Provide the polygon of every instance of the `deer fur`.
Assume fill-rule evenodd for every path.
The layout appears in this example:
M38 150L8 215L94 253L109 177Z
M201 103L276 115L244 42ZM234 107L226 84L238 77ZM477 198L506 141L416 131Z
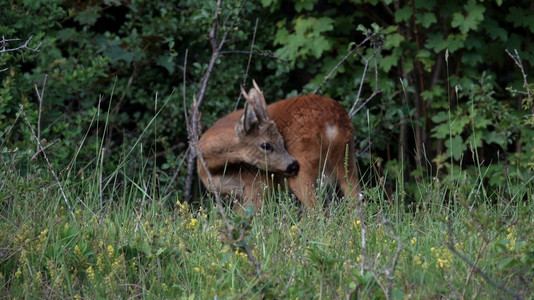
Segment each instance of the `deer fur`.
M216 188L221 194L234 194L240 198L244 206L253 205L258 208L261 203L262 188L280 184L284 187L285 180L298 199L310 209L318 202L315 192L315 184L320 174L325 174L333 183L338 185L345 196L358 199L360 188L354 153L354 128L347 113L342 106L332 99L315 95L302 95L280 101L267 106L262 92L254 81L254 86L248 94L241 88L246 101L244 109L233 112L219 120L203 134L199 141L198 148L206 161L207 167L214 180ZM204 167L197 162L199 176L206 187L211 190Z

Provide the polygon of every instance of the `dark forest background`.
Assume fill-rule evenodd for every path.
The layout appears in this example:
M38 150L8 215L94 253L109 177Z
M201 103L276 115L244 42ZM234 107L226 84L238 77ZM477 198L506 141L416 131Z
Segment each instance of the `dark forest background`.
M395 179L402 178L408 200L417 198L415 182L437 182L452 189L469 189L478 182L484 183L490 195L505 186L530 184L534 164L534 106L528 83L534 58L534 48L530 46L534 31L534 3L530 1L457 1L415 0L407 1L263 0L259 1L224 1L219 17L218 37L228 32L227 40L213 70L205 99L200 108L202 128L206 129L218 118L241 106L239 102L240 85L250 86L251 78L259 82L269 103L300 93L310 93L319 88L318 93L337 99L349 112L353 106L360 109L352 118L356 131L358 164L366 187L379 187L390 192L399 188ZM29 164L44 161L32 158L37 148L19 107L21 103L32 126L40 129L40 138L52 163L61 177L73 173L82 175L100 167L107 175L119 170L126 178L139 168L137 157L150 158L143 167L157 175L158 186L182 199L186 178L188 135L186 118L199 91L212 52L208 35L214 21L215 1L45 1L2 1L0 5L0 112L0 154L5 166L24 175ZM35 89L40 91L47 79L42 104ZM464 178L460 187L457 180L448 180L450 174ZM8 51L21 45L31 37L26 49ZM323 84L325 77L335 68L333 75ZM334 67L352 52L338 69Z

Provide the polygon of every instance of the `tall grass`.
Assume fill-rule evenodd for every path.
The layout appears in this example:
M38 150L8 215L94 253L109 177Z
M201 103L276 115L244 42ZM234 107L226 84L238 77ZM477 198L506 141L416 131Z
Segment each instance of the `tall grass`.
M320 193L321 200L329 203L312 211L304 211L289 194L280 190L267 193L262 208L255 215L241 216L226 208L230 221L246 230L242 240L229 240L221 219L210 198L190 205L173 196L163 195L157 173L149 165L154 164L138 142L123 150L122 159L111 172L104 172L105 151L102 138L92 163L68 172L58 182L50 173L51 166L31 162L14 155L3 155L0 172L0 296L7 298L258 298L417 298L528 298L534 296L534 198L533 177L521 182L508 182L500 191L486 192L484 188L484 166L479 166L475 184L467 184L463 172L457 172L438 180L428 176L416 183L417 197L407 200L405 174L386 174L396 187L390 195L380 184L363 183L365 201L360 212L354 199L326 201L327 193ZM261 265L261 278L239 244L246 242ZM71 207L69 211L58 187L61 183ZM19 173L21 163L27 163L27 174Z
M260 212L253 218L246 242L253 247L253 252L262 265L262 279L257 278L253 266L239 248L221 238L222 223L212 205L192 208L178 199L163 199L149 191L154 190L152 176L141 166L133 178L127 176L101 196L97 171L84 179L73 178L63 184L72 202L73 218L66 209L56 183L46 170L30 166L30 172L24 177L9 168L3 168L0 174L2 185L0 236L0 294L10 297L64 298L188 297L211 298L216 297L339 298L345 297L384 298L388 292L392 298L457 298L532 297L534 257L533 227L533 193L531 184L525 185L509 199L501 195L490 196L480 192L478 186L459 195L435 183L420 183L421 203L410 208L388 201L379 188L365 187L364 221L366 225L366 252L361 251L361 222L352 200L341 200L325 209L304 213L286 193L277 193L267 199ZM393 274L386 274L401 242L403 247ZM466 258L467 262L450 250L450 241L456 251ZM462 190L461 178L456 178L456 188ZM365 256L366 265L362 275L360 263ZM234 221L243 218L228 210ZM390 198L399 199L404 196L396 193ZM386 289L389 280L392 290Z

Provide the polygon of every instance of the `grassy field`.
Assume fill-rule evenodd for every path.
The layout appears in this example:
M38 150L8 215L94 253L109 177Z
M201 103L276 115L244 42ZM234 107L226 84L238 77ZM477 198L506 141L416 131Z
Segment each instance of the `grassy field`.
M380 185L364 187L366 202L359 210L353 200L340 199L306 214L285 192L267 195L262 211L253 216L240 216L225 208L234 229L230 235L213 202L207 197L203 205L182 203L179 199L159 196L159 181L141 165L129 178L119 167L113 174L103 175L97 166L93 172L62 173L58 182L45 165L11 159L5 154L0 173L0 298L286 298L297 299L322 298L403 299L472 298L483 299L506 298L532 298L534 287L534 190L531 177L521 184L511 182L498 191L486 191L482 182L467 184L462 174L448 177L448 184L435 180L417 183L417 199L412 199L401 189L403 182L399 179L399 189L387 198ZM257 270L245 249L249 249L262 268Z

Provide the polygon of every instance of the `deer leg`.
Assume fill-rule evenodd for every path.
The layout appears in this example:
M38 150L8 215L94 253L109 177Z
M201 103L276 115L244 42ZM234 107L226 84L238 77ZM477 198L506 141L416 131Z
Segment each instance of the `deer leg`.
M338 163L335 172L336 180L342 191L344 196L347 198L355 199L356 201L360 199L360 187L358 173L354 160L355 159L349 159L348 165L346 168L344 163Z
M239 178L236 174L226 174L222 175L212 175L215 186L221 195L235 195L236 197L243 198L245 190L246 189L244 184Z
M261 187L263 180L263 178L260 173L246 170L241 170L232 175L234 181L240 183L241 191L238 195L240 199L239 203L235 205L235 209L242 213L247 207L252 206L256 209L260 209L262 197L261 191Z
M307 172L301 168L298 176L289 177L288 182L290 187L293 191L298 199L308 208L313 208L317 202L317 198L315 192L315 187L316 177L311 175L317 173L311 173Z

